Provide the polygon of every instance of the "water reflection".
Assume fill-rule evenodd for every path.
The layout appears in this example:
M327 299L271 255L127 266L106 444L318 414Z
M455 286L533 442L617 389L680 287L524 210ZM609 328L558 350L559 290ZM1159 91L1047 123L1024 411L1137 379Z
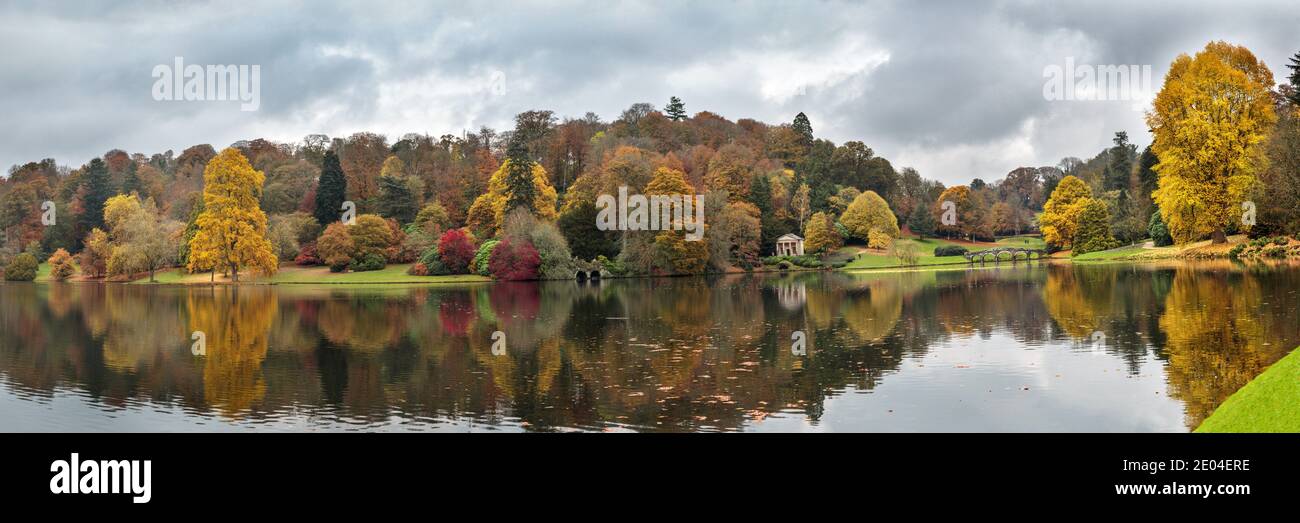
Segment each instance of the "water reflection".
M460 287L154 287L127 285L0 284L0 420L6 430L222 430L226 429L503 430L1184 430L1193 428L1230 394L1300 342L1300 268L1245 268L1225 262L1158 266L1031 264L972 270L859 274L819 273L616 281L482 284ZM193 331L206 333L206 355L191 354ZM806 355L790 351L795 330L807 337ZM504 333L505 354L493 354L494 332Z

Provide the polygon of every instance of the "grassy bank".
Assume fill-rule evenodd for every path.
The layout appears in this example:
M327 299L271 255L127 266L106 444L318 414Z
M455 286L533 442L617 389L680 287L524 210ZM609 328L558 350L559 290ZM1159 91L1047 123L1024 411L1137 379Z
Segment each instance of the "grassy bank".
M1300 396L1300 350L1293 350L1289 355L1278 361L1231 396L1222 404L1195 431L1213 433L1220 432L1300 432L1300 409L1294 408Z
M1228 237L1228 243L1215 245L1209 240L1194 242L1179 246L1154 247L1150 241L1141 244L1125 246L1113 249L1083 254L1070 258L1075 261L1085 262L1108 261L1142 261L1176 259L1203 259L1226 258L1229 251L1234 245L1248 241L1245 235L1235 235Z
M1046 246L1038 236L1014 236L1000 239L995 242L977 242L955 241L935 238L899 240L913 243L917 247L918 256L916 266L928 266L969 263L962 255L940 257L934 256L935 248L943 246L961 246L972 252L1001 247L1014 247L1032 249L1042 249ZM849 246L838 251L831 257L844 257L847 252L849 261L844 270L891 268L904 267L897 258L884 251Z

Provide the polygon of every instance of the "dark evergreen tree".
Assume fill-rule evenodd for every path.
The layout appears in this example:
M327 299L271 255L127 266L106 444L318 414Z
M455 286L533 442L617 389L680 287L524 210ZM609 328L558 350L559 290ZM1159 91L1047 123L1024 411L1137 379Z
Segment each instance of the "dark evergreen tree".
M1292 70L1288 78L1289 80L1290 92L1287 98L1294 104L1300 106L1300 52L1296 52L1290 59L1290 63L1285 66Z
M1158 177L1154 167L1159 163L1159 159L1148 145L1142 153L1139 160L1138 179L1138 189L1143 198L1147 200L1151 200L1151 193L1155 191L1158 187Z
M592 260L602 255L613 259L619 252L618 235L611 231L600 231L596 225L596 219L599 212L595 204L589 201L581 201L558 218L557 225L566 240L573 255L583 260Z
M378 204L378 212L386 218L396 219L400 224L412 223L418 210L415 198L404 180L394 176L385 176L380 178L380 192Z
M794 131L799 134L804 145L809 146L813 145L814 137L813 130L809 120L802 111L796 115L792 125Z
M937 223L932 212L931 205L927 202L919 202L914 208L906 223L909 229L920 238L934 235Z
M188 265L190 246L190 242L198 232L197 218L202 214L205 209L205 204L201 196L191 208L191 211L188 217L186 228L184 230L180 244L178 264L182 267Z
M321 226L325 226L332 222L340 219L342 205L345 200L346 187L347 183L337 155L334 150L327 150L323 156L321 173L315 196L315 207L313 215Z
M1103 188L1108 191L1113 190L1127 191L1130 187L1130 177L1134 161L1136 157L1136 147L1129 143L1127 133L1122 131L1116 133L1113 141L1114 145L1109 151L1109 160L1104 173L1103 182Z
M1153 212L1149 220L1148 229L1148 235L1153 239L1153 245L1159 247L1173 245L1173 240L1163 220L1159 211Z
M771 186L766 175L758 174L753 178L750 188L750 201L760 210L760 221L761 229L760 234L761 252L767 252L775 248L775 240L786 231L785 227L776 217L773 208Z
M673 121L680 121L687 118L687 114L684 108L684 105L680 98L672 96L665 110L665 114Z
M812 212L827 211L827 199L836 192L835 186L832 180L833 155L835 148L831 142L824 140L815 140L807 155L795 166L795 183L791 186L796 188L803 183L808 184L810 192L810 207Z
M105 201L114 194L106 162L99 158L94 158L89 164L82 180L83 189L82 202L82 210L78 220L76 235L78 248L86 235L94 228L104 229L104 220L103 213Z
M536 196L536 188L534 184L532 173L533 161L523 140L515 133L507 148L507 169L505 182L507 189L507 194L506 211L522 206L532 212L536 212L533 207Z
M128 166L124 175L121 191L122 194L140 193L142 186L138 174L138 165L132 161Z

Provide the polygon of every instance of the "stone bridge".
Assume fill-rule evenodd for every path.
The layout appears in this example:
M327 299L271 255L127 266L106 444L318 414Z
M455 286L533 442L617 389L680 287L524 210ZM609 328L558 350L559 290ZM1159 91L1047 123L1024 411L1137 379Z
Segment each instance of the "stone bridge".
M1022 254L1026 261L1036 255L1040 260L1048 254L1046 250L1042 249L1034 249L1010 247L1003 247L967 253L963 255L971 264L976 261L985 262L987 257L992 257L995 262L1000 261L1003 254L1007 254L1014 263Z

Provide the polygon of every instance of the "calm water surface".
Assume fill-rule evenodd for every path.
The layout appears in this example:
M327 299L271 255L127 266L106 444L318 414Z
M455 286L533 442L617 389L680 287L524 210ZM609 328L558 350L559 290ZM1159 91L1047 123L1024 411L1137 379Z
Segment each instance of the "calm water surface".
M1234 391L1300 343L1300 268L1178 263L1163 265L1021 263L982 269L852 274L832 273L625 280L583 285L574 282L508 283L424 287L256 286L212 288L82 284L0 284L0 429L11 431L230 431L234 430L523 431L1185 431L1194 428ZM205 333L206 354L193 355L194 331ZM806 340L806 355L791 350L796 331ZM494 352L494 331L505 335Z

